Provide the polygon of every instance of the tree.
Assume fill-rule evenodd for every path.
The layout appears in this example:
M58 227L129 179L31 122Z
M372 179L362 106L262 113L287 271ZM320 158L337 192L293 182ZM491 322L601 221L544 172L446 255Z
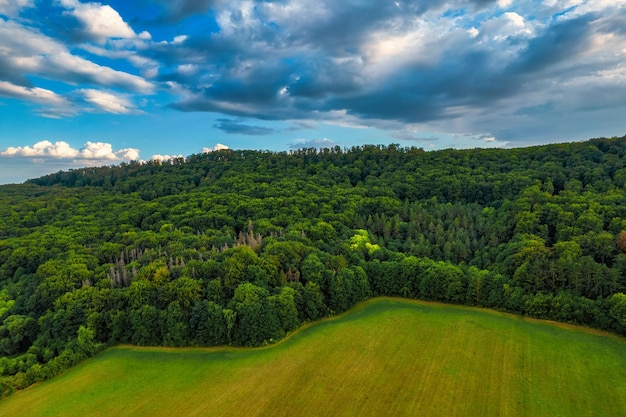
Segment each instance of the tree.
M256 346L261 344L266 341L276 338L280 335L280 324L277 316L272 315L268 303L269 292L265 289L250 283L242 283L236 289L233 297L229 305L236 315L236 322L233 333L233 340L236 344L250 346Z
M144 304L137 309L131 310L129 320L132 331L131 343L138 345L161 345L163 340L162 329L167 328L162 323L162 317L158 309L151 305Z
M546 289L546 282L548 279L549 265L548 261L550 257L549 251L545 245L545 241L537 236L530 235L524 237L521 248L514 256L518 266L515 270L513 277L515 282L520 285L528 292L534 293L538 291Z
M329 308L336 313L342 312L346 310L351 306L350 302L352 293L352 284L350 280L353 276L346 268L339 271L344 271L346 272L333 274L330 278L329 289Z
M303 300L303 312L304 320L309 321L314 321L326 316L328 313L328 309L325 303L322 291L319 285L314 282L310 281L303 286L302 296Z
M622 293L614 293L608 300L609 310L608 314L612 322L612 330L616 331L621 334L626 333L626 295Z
M486 284L490 272L485 270L480 270L473 266L468 268L467 275L467 291L465 304L468 305L484 306L489 292Z
M0 352L4 355L10 356L18 353L25 352L35 339L39 329L37 323L32 317L21 315L11 315L4 319L0 328Z
M225 258L221 268L221 275L222 285L227 297L232 296L235 290L240 284L248 280L248 270L251 266L258 265L259 262L258 257L252 249L246 246L239 246L225 251Z
M166 309L163 320L165 325L163 340L163 344L167 346L187 346L189 343L189 337L190 333L188 324L189 320L188 316L183 309L179 301L176 300L171 302Z
M280 329L284 332L289 332L295 329L299 326L298 312L295 301L295 290L290 287L283 287L279 294L268 297L268 302L271 314L276 315L280 324Z

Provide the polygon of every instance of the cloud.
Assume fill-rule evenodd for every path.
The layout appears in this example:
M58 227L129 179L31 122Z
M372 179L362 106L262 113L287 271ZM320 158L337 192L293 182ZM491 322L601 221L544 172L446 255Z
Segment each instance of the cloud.
M220 129L230 134L239 134L256 136L259 135L268 135L272 134L276 131L270 128L259 126L255 126L244 124L238 121L229 119L218 119L216 125L215 123L213 127Z
M79 153L79 151L70 147L68 143L61 141L57 142L54 144L48 141L42 141L37 143L32 147L28 146L20 147L10 147L0 153L3 156L14 156L31 157L38 156L36 157L48 156L54 158L75 158Z
M48 160L63 159L86 162L109 162L127 160L135 160L139 159L139 149L127 148L114 151L111 144L102 142L92 142L88 141L82 149L76 149L72 147L65 141L58 141L54 143L45 140L36 143L32 146L27 146L9 147L0 153L0 157L38 159Z
M517 58L506 70L514 74L529 75L535 75L540 72L561 63L571 64L575 62L574 58L590 49L593 30L592 24L597 18L592 15L586 15L577 18L558 22L548 28L542 33L530 40L521 51Z
M300 138L294 140L289 146L290 149L316 148L331 148L338 145L334 141L328 138L314 139L306 139Z
M114 152L115 156L122 160L137 161L140 157L140 153L139 149L133 148L125 148Z
M439 141L439 137L436 135L428 134L424 135L424 133L410 129L404 129L392 133L391 137L398 140L405 141L420 143L431 143Z
M152 94L156 87L150 82L138 76L96 64L92 62L68 53L63 53L53 56L46 56L36 57L34 61L38 65L33 68L34 72L69 83L86 83L94 85L119 88L133 92L145 94Z
M155 86L141 77L108 67L102 66L69 52L65 46L57 41L42 34L35 30L10 21L4 21L0 19L0 60L3 64L3 71L5 77L9 77L27 82L23 75L29 74L73 84L80 83L120 88L139 93L148 94L154 92Z
M69 10L64 13L73 16L81 23L84 35L90 38L102 43L111 38L133 38L137 36L131 27L126 23L115 9L108 5L103 5L99 3L82 3L77 0L60 0L61 4Z
M44 106L46 110L42 110L42 115L49 117L57 117L73 115L75 112L70 102L62 96L50 90L36 87L27 87L16 85L6 81L0 81L0 97L6 97L16 99L29 101Z
M0 19L0 95L37 104L39 114L48 117L60 117L75 116L84 110L76 99L81 98L101 111L120 114L131 114L138 113L128 94L112 92L111 88L122 90L134 94L153 94L157 88L154 84L140 76L99 64L74 54L61 42L45 35L35 28L26 26L17 21ZM148 68L157 64L130 51L110 51L109 57L126 59L140 67ZM93 47L91 51L108 55L105 49ZM47 88L40 87L41 79L45 79ZM88 88L73 89L77 84ZM78 5L76 10L83 6Z
M557 100L564 105L585 89L573 88L567 80L595 78L595 85L608 94L615 82L603 72L610 68L623 68L626 61L626 31L621 23L626 22L626 11L622 2L592 1L528 3L508 1L371 1L357 5L327 0L286 0L279 2L252 3L241 1L216 3L213 15L220 31L199 36L189 35L181 46L168 45L151 52L162 62L171 62L171 80L175 82L178 100L170 106L181 111L215 112L236 117L266 120L303 120L332 121L334 115L342 113L360 125L397 129L399 124L422 131L482 134L488 132L502 143L515 138L507 130L494 131L490 126L500 124L495 114L506 117L511 129L524 129L526 121L510 116L520 108ZM175 68L193 64L194 73L176 74ZM604 106L602 97L585 97L591 106ZM614 94L611 103L620 106L626 105L626 97ZM565 119L557 116L548 123L564 123ZM537 114L537 124L547 122Z
M162 19L169 22L177 22L192 15L203 14L210 10L213 7L219 4L220 0L159 0L165 7L166 10Z
M151 156L151 160L154 161L158 161L163 162L170 161L174 159L183 158L183 156L179 154L180 155L165 155L155 154Z
M81 49L91 54L116 60L125 60L137 68L139 68L145 71L158 69L159 63L151 59L138 54L136 48L122 49L123 50L115 49L109 49L94 45L85 43L80 45Z
M209 153L215 151L231 149L229 147L220 143L217 143L214 147L210 148L204 147L202 151L204 153Z
M4 15L9 17L13 17L17 16L22 9L29 7L34 7L34 0L0 0L0 15Z
M94 105L101 111L108 113L119 114L132 114L141 113L128 98L115 93L92 89L82 89L77 91L85 101Z
M495 142L475 141L479 143L520 143L529 133L558 141L573 132L592 128L581 121L592 119L590 112L603 115L602 127L626 128L618 111L626 108L623 83L626 70L626 12L624 0L576 0L535 2L503 0L375 0L364 2L340 2L332 0L231 1L217 0L178 0L126 5L118 10L100 3L59 0L38 3L50 16L34 12L33 3L25 0L0 0L13 15L0 20L0 69L0 95L34 103L41 114L59 117L97 111L118 114L136 114L140 95L155 94L153 103L169 97L163 107L189 112L212 112L221 115L214 127L233 134L266 135L276 132L249 119L358 127L375 127L387 132L386 136L429 139L431 131L445 134L452 141L455 133L498 138Z

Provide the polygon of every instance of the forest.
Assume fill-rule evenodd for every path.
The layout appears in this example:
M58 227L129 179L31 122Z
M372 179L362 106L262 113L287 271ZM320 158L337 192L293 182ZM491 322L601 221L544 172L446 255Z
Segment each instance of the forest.
M130 163L60 172L15 185L0 185L0 397L56 375L106 347L118 344L165 346L258 346L275 342L303 324L345 311L364 299L384 295L485 307L533 317L580 324L626 336L626 136L513 149L430 150L396 145L314 149L280 152L245 150L223 150L160 162Z

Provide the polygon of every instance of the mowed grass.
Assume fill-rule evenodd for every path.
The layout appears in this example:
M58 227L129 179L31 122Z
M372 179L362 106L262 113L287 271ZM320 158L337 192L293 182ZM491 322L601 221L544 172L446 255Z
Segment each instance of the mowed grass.
M311 325L275 346L257 349L175 349L120 347L109 349L54 379L17 393L0 403L0 416L368 416L626 416L626 339L577 328L536 321L484 310L386 298L372 300L339 317Z

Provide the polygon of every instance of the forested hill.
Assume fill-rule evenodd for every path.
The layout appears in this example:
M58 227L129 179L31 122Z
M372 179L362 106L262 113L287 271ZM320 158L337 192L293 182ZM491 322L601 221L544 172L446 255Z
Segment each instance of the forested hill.
M596 191L605 191L617 182L626 180L624 173L617 174L623 167L626 137L618 139L597 139L585 142L550 145L515 149L483 149L425 152L420 148L402 148L396 145L354 147L348 150L338 147L319 150L312 148L280 153L264 151L235 151L229 150L195 155L166 162L151 161L145 164L133 163L110 167L90 168L61 172L29 181L40 186L59 185L69 187L92 186L125 194L136 192L145 200L201 189L219 194L232 191L260 198L279 180L288 179L294 184L288 190L303 190L303 185L338 186L345 188L387 188L386 195L402 201L437 197L439 201L472 203L491 205L504 199L514 199L522 189L539 181L550 194L559 194L570 180L580 181L576 186L593 186Z
M539 317L584 324L626 335L626 158L625 137L509 150L450 150L431 152L394 145L302 150L288 153L224 150L164 162L134 163L61 172L18 185L0 186L0 396L56 374L108 345L119 343L178 346L255 345L276 341L305 322L337 313L372 295L393 295L488 307Z

